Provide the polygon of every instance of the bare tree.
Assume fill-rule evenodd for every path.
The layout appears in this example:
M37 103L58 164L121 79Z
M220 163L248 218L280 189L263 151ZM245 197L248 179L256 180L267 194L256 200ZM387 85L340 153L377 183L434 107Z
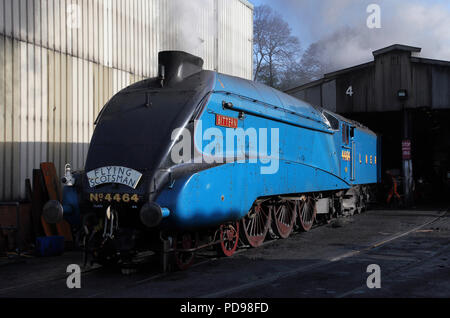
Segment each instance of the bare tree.
M277 13L273 9L266 5L255 7L254 14L254 80L265 83L270 86L279 88L285 86L282 81L287 78L286 73L291 71L294 63L296 64L300 56L301 50L300 43L297 37L293 36L291 29L286 21Z

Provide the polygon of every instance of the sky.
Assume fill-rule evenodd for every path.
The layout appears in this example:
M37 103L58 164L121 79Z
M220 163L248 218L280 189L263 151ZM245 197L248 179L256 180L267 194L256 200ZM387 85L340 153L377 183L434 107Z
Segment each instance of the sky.
M328 61L332 60L334 69L347 67L373 60L372 51L397 43L421 47L423 52L419 56L450 61L450 0L306 0L250 0L255 6L263 4L269 5L279 13L290 25L294 34L299 38L303 49L307 49L310 44L319 41L322 45L322 52L320 58ZM370 4L376 4L380 6L381 28L368 29L367 20L370 14L366 11Z

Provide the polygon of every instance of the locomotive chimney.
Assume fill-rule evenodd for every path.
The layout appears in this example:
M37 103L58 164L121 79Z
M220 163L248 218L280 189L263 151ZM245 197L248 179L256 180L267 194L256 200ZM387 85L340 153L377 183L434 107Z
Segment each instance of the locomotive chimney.
M192 75L201 71L202 71L204 62L202 58L180 51L163 51L158 54L159 62L159 79L161 80L161 84L171 85L175 84Z

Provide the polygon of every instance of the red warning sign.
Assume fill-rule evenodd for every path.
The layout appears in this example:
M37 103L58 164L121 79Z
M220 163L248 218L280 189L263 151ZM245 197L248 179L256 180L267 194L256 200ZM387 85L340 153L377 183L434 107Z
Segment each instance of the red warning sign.
M402 143L402 156L403 160L411 160L411 141L409 140L403 140Z

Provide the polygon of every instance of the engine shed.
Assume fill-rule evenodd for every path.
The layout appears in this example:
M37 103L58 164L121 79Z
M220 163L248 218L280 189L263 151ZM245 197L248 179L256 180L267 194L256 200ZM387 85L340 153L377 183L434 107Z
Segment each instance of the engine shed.
M210 0L194 1L172 0L138 0L134 1L100 0L87 1L37 0L30 1L0 0L0 201L19 201L27 198L25 179L32 179L33 170L38 169L41 162L53 162L59 175L63 174L65 163L70 163L73 169L83 169L96 117L107 101L120 90L138 81L156 76L158 72L158 52L164 50L183 50L202 57L205 62L205 69L250 79L252 74L253 5L245 0Z
M362 123L370 128L382 137L382 153L381 160L383 174L386 180L386 171L392 172L402 184L406 203L421 201L445 199L450 189L450 62L419 57L422 48L396 44L373 52L374 61L326 74L319 80L288 90L289 94Z

